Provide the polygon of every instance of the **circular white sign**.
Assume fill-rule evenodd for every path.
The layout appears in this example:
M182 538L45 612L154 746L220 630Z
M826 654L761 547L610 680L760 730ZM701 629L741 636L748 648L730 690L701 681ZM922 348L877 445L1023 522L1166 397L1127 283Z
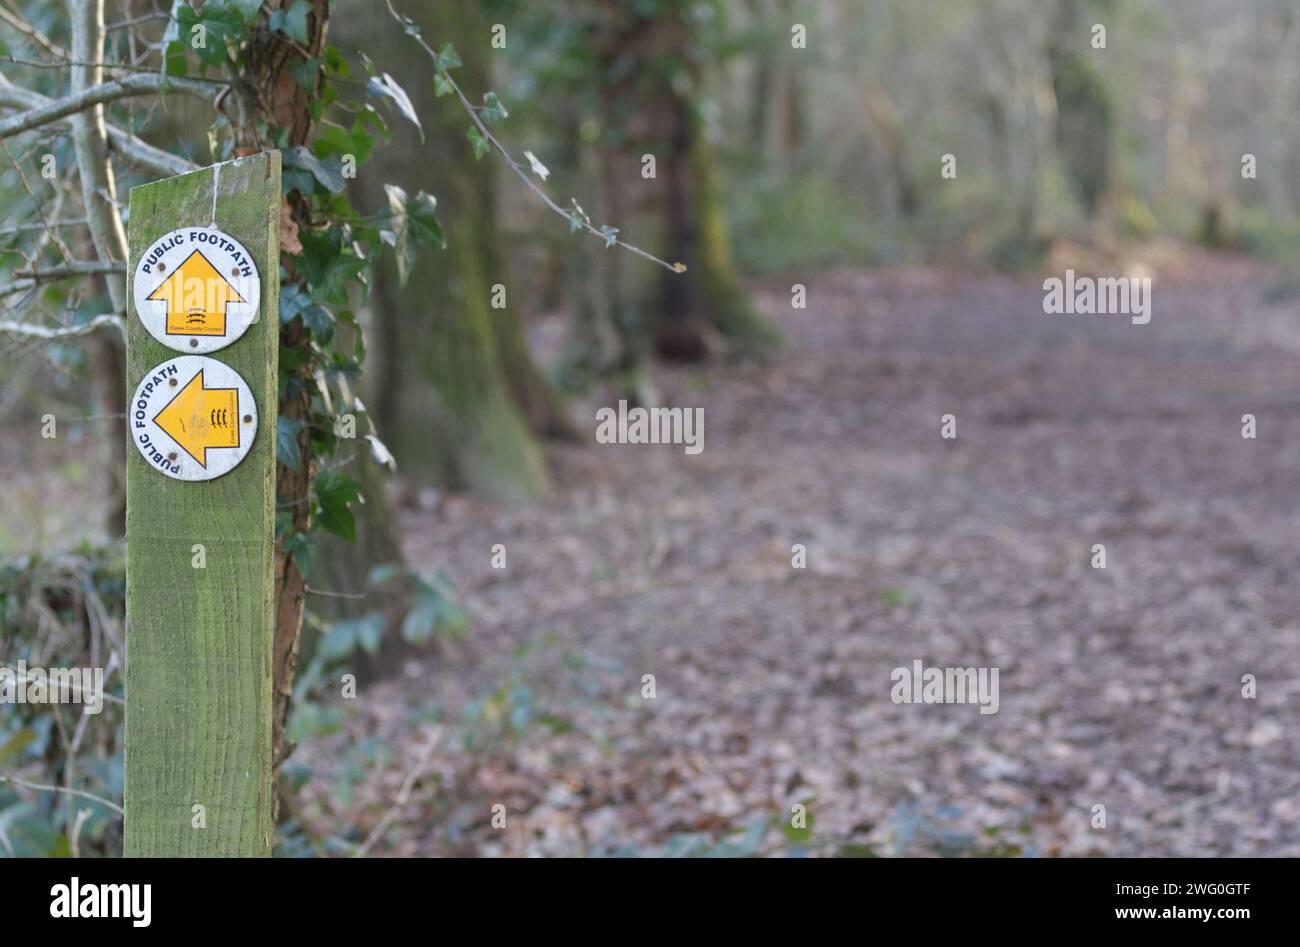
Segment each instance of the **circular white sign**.
M185 353L204 353L221 349L239 338L256 319L260 297L260 276L255 262L244 246L227 234L212 227L196 226L174 230L151 242L134 266L133 297L137 313L149 333L162 344Z
M257 408L250 389L236 370L215 359L201 356L181 356L157 365L141 379L129 407L128 422L133 443L151 466L172 478L187 481L212 480L230 471L244 459L254 442L258 424Z

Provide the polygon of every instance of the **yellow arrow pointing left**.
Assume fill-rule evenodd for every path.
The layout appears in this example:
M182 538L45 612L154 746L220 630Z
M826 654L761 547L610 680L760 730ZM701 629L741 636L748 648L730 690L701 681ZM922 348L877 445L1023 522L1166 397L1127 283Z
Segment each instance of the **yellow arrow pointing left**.
M155 423L197 462L206 469L206 451L210 448L231 448L239 446L239 423L238 390L234 388L209 389L204 387L204 373L200 369L184 387L154 418Z

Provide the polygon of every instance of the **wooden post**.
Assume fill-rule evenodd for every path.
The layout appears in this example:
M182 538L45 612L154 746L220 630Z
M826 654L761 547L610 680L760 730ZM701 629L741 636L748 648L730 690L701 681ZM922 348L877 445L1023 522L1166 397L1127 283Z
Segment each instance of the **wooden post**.
M272 827L272 646L274 630L273 546L274 542L281 160L278 152L265 152L130 190L128 286L144 254L171 230L215 227L247 248L261 280L257 318L235 342L205 354L239 373L255 401L256 427L248 454L216 479L189 482L166 475L139 450L129 450L127 469L127 640L125 766L125 855L130 856L270 856ZM128 316L128 393L133 392L158 366L185 353L178 343L160 344L142 323L134 291ZM133 440L139 439L133 402L127 413Z

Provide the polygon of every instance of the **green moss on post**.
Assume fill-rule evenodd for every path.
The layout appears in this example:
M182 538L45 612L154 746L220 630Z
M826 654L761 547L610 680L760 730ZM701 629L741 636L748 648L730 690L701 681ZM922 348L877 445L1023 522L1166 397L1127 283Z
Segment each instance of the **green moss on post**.
M218 480L179 482L153 469L137 451L130 450L127 465L127 640L125 768L125 854L129 856L269 856L272 830L271 655L274 627L272 555L274 542L279 233L281 162L277 151L222 164L216 180L215 225L241 242L254 257L262 280L258 320L233 344L210 355L238 371L252 391L260 420L254 443L244 461ZM214 170L208 169L131 189L129 230L130 266L150 243L169 230L189 225L209 226L214 210ZM156 342L143 327L132 302L128 318L128 392L151 368L180 354ZM193 568L196 543L203 545L206 568ZM195 827L197 806L203 806L204 828Z

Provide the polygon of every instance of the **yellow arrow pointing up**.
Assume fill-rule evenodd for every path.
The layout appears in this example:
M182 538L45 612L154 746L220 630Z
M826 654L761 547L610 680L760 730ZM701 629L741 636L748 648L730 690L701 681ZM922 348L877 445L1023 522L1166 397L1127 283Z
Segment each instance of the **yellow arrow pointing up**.
M206 468L206 451L210 448L225 448L238 447L240 442L239 425L238 390L234 388L216 389L205 388L201 369L185 386L154 418L155 423L202 466Z
M164 300L167 304L166 332L170 335L224 336L226 331L226 305L231 302L241 303L245 301L235 288L208 260L199 250L195 250L148 296L148 300Z

